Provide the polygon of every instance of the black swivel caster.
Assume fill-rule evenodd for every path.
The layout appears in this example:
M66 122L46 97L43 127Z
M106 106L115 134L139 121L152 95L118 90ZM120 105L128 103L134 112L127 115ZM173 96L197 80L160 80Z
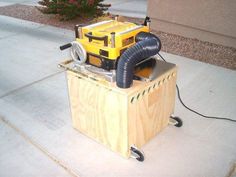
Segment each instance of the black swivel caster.
M169 124L173 125L177 127L182 127L183 123L183 122L179 117L175 116L170 116L169 123Z
M137 147L132 146L131 149L131 157L134 158L139 161L142 162L144 161L144 155L141 151L136 148Z

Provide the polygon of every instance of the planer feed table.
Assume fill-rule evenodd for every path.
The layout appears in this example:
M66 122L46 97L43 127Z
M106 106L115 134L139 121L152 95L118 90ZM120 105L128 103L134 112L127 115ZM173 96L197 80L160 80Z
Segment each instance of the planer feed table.
M116 152L127 158L134 155L137 160L143 161L144 157L141 151L137 150L140 148L167 126L174 111L175 99L175 89L176 85L177 69L176 65L158 60L157 61L157 77L153 81L147 82L134 80L132 87L126 89L118 88L115 83L105 81L99 75L92 73L84 73L77 70L71 60L59 65L67 70L68 87L72 117L73 127L89 137L106 146ZM173 117L172 124L174 119L176 127L177 126L183 123Z

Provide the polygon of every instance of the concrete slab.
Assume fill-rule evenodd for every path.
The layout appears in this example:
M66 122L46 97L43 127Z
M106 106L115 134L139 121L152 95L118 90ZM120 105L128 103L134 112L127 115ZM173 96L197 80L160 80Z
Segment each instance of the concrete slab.
M7 2L7 3L21 3L27 1L27 0L1 0L1 2ZM28 1L30 1L28 0Z
M113 5L120 4L130 1L128 0L104 0L104 3L107 3Z
M0 120L0 140L1 138L0 145L0 176L11 177L15 176L22 177L31 176L38 177L42 176L47 177L55 176L60 177L67 177L72 176L68 172L46 156L36 148L30 144L24 139L14 130L8 126Z
M16 4L20 4L31 5L35 6L33 5L38 5L38 0L0 0L0 6L4 6Z
M37 28L43 27L44 25L27 21L20 20L15 18L4 16L0 16L0 22L1 28L0 39L5 38L10 36L24 33L26 34L31 30L33 30Z
M101 145L86 137L72 128L67 90L66 79L64 73L57 73L58 70L54 69L63 56L55 47L73 38L73 33L68 31L68 36L60 37L64 30L44 26L37 29L29 31L20 35L4 38L4 42L9 44L18 42L24 40L26 48L21 48L20 44L10 46L11 49L28 60L16 60L6 46L4 49L4 58L11 58L12 61L3 60L0 57L1 65L1 76L9 78L0 80L0 91L4 86L7 91L14 88L14 91L4 95L0 98L0 117L4 117L10 124L16 127L50 154L66 167L80 176L88 177L99 176L107 177L114 176L148 176L212 176L217 177L225 176L236 161L236 153L235 144L236 140L235 123L213 120L208 120L197 116L183 108L177 99L175 114L181 117L184 122L184 126L180 129L173 127L168 127L151 141L143 147L146 157L145 163L140 163L133 159L126 160ZM175 63L179 66L178 83L181 90L182 97L186 104L204 113L217 116L226 116L231 118L235 118L236 110L234 106L236 103L236 72L226 69L210 65L174 55L162 53L166 60ZM33 50L37 58L32 57L32 48L37 48L38 45L40 50ZM12 66L15 72L2 68ZM8 85L4 82L18 83L15 85ZM21 75L22 68L26 69L25 73ZM21 85L26 86L21 89L16 90ZM47 78L40 80L43 76ZM47 61L41 59L45 57ZM3 67L2 63L7 63ZM22 84L23 80L28 80ZM13 78L15 73L16 79ZM39 72L43 72L40 76ZM21 78L21 82L17 81Z
M0 97L12 91L25 85L38 80L42 78L55 73L59 71L57 67L58 63L68 56L68 51L64 52L59 52L59 45L69 42L73 40L72 36L73 32L68 30L61 30L57 28L50 27L39 24L34 23L16 19L8 17L0 16L0 26L2 26L0 30L0 46L1 50L0 57L1 72L0 83L1 83L0 90Z
M0 7L11 5L12 5L12 3L6 2L0 2Z
M110 3L111 5L110 9L109 7L109 12L116 15L129 16L131 17L144 18L146 17L147 5L147 1L145 0L130 0L132 1L124 0L120 1L114 0L106 0L105 3Z

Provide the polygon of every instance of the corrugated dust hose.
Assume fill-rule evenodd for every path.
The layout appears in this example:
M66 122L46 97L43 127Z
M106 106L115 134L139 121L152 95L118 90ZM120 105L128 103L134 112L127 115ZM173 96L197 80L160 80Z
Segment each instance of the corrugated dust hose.
M128 88L132 85L133 81L134 69L136 64L145 59L155 55L160 51L161 47L161 43L159 38L154 35L150 33L142 32L141 32L137 34L135 39L137 43L131 47L126 50L121 56L118 62L117 68L116 79L116 83L118 87L123 88Z

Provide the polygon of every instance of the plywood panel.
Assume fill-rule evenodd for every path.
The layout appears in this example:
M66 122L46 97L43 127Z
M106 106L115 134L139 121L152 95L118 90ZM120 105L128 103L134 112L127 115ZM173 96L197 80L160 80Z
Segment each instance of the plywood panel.
M134 145L140 148L143 145L156 135L159 132L168 125L169 118L171 114L172 114L174 110L175 94L176 74L176 70L174 70L166 74L156 80L152 82L145 88L130 98L128 113L129 119L129 128L128 132L129 138L129 146Z
M67 71L68 81L68 85L70 96L71 107L73 126L81 132L90 137L107 146L113 150L122 154L127 157L128 155L128 149L127 120L127 102L125 96L117 93L105 87L101 87L88 81L81 77L79 77L71 71Z
M130 157L130 147L134 145L140 148L160 131L167 126L170 116L173 112L175 99L176 67L172 66L167 69L161 70L158 78L151 82L134 81L132 87L128 89L121 89L112 84L109 85L101 83L100 81L71 70L67 70L68 86L70 99L73 127L80 131L82 133L109 147L112 150L119 153L125 157ZM170 65L172 64L165 63L165 65Z

